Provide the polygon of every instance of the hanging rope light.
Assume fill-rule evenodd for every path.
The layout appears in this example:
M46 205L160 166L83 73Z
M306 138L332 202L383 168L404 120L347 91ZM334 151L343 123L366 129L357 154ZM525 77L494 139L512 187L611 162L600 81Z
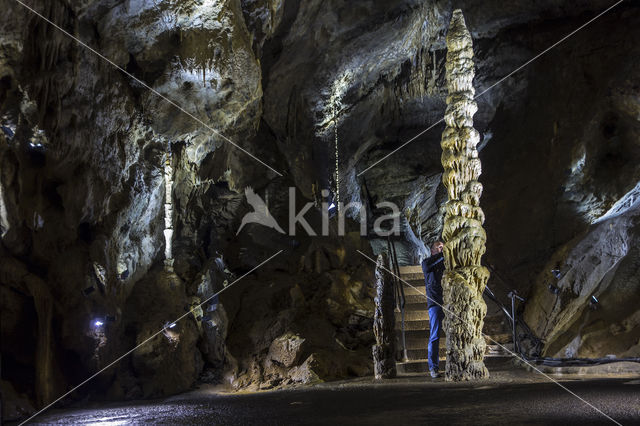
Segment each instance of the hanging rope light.
M335 175L336 187L335 198L335 202L339 216L341 208L340 203L340 191L339 168L339 153L338 136L337 115L337 111L335 101L333 104L334 127L335 147Z

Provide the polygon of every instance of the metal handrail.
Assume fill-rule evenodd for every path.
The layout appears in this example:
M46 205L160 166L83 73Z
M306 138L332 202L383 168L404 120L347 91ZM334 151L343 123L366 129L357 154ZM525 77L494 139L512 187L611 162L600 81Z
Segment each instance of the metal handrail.
M624 358L559 358L532 356L526 353L520 344L519 337L516 330L519 325L524 331L526 336L533 341L536 347L540 346L542 342L532 331L522 318L517 317L517 312L515 308L515 300L525 301L525 299L519 296L514 289L507 295L511 300L511 312L510 314L508 308L499 301L491 289L487 286L485 286L484 294L491 300L499 306L512 326L514 352L520 355L523 360L539 365L543 365L555 367L586 366L606 364L618 362L633 362L640 363L640 357ZM494 274L506 285L506 281L497 274ZM489 264L489 268L495 273L495 270Z
M408 359L405 328L405 304L406 302L403 285L401 283L399 278L400 274L395 243L387 236L387 244L390 262L391 263L390 268L394 272L393 277L394 295L396 306L400 311L401 315L401 333L403 356L403 361L407 361Z

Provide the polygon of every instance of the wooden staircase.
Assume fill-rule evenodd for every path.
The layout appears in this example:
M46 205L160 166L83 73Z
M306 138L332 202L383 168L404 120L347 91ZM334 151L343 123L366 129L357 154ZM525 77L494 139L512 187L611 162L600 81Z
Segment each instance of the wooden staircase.
M424 277L421 265L399 266L399 268L405 297L405 322L406 358L403 350L401 324L401 311L396 306L396 339L398 351L397 356L397 370L399 374L416 373L428 373L427 349L430 330ZM491 322L485 322L484 333L508 349L512 351L511 334L505 332ZM487 351L485 357L500 357L511 356L501 347L487 338ZM444 371L444 363L446 356L446 343L444 333L442 330L439 350L440 360L440 370Z

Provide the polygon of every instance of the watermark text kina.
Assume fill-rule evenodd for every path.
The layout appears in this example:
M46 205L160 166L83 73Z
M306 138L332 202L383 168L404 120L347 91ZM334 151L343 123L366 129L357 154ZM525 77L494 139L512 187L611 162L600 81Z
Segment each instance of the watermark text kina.
M289 187L288 212L288 233L281 227L270 212L266 202L248 186L245 190L246 202L255 210L246 214L243 218L236 234L237 236L247 224L253 223L274 229L280 233L296 236L296 225L300 225L309 236L330 236L329 229L330 218L337 216L338 224L338 236L345 236L345 216L348 211L353 211L359 218L361 236L370 235L368 228L367 211L361 202L352 202L345 205L341 202L337 204L326 201L321 203L320 210L322 218L322 228L319 235L304 217L315 206L314 202L307 202L300 211L296 211L296 187ZM376 204L376 210L389 209L391 213L376 216L371 233L376 236L383 237L400 235L400 210L396 204L391 202L381 202ZM326 200L329 195L329 191L323 189L322 194ZM391 227L383 227L384 222L391 222Z

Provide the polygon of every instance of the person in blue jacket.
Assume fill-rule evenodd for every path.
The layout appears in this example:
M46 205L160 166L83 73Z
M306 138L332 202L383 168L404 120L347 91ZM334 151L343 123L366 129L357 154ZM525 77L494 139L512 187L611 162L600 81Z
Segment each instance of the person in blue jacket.
M431 247L431 256L422 261L422 267L425 279L427 303L430 325L430 333L428 347L428 364L431 377L435 378L440 377L438 368L439 364L439 337L443 314L442 306L443 304L443 292L441 284L443 273L445 269L443 252L444 244L441 240L436 240Z

